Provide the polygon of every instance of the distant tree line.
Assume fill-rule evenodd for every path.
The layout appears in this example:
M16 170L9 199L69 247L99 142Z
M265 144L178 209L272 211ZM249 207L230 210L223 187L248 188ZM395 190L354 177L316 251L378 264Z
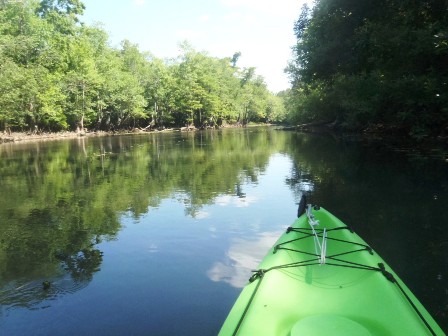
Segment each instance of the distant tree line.
M257 75L254 68L238 68L237 63L241 53L237 52L231 57L221 59L209 56L206 52L197 52L186 42L181 45L181 55L172 60L162 60L149 53L140 51L137 45L125 40L119 49L109 47L107 34L101 27L84 25L80 20L86 6L79 0L0 0L0 131L21 130L55 131L88 127L97 130L114 130L137 127L152 128L180 126L215 127L226 123L271 122L285 119L285 109L281 98L269 92L263 78Z
M291 120L297 123L318 122L331 122L347 130L383 129L419 138L431 135L448 135L448 2L444 0L381 0L371 1L349 0L316 0L313 9L304 6L294 28L297 42L294 48L294 58L287 68L292 80L292 89L283 93Z

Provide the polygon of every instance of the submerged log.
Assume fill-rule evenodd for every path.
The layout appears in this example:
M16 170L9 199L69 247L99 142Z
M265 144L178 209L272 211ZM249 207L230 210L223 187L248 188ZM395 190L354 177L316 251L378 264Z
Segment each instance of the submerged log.
M192 125L184 127L181 127L180 131L195 131L196 129L196 127Z
M314 130L325 129L334 130L339 127L340 123L340 122L339 118L337 118L333 121L317 121L309 123L301 124L296 126L296 129L301 131Z

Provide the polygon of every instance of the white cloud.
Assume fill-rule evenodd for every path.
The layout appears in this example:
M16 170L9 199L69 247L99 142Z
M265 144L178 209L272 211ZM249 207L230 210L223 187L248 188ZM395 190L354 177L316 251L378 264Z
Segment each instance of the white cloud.
M134 4L138 6L143 6L146 2L146 0L134 0Z
M210 20L210 15L206 14L204 14L200 16L199 19L200 22L209 22Z
M256 269L264 256L281 234L281 232L266 232L259 235L259 238L255 241L239 239L234 240L227 254L228 260L225 262L216 262L207 272L208 277L213 281L218 282L220 281L228 283L232 286L238 288L244 287L252 273L252 270Z
M195 213L194 218L200 220L200 219L204 219L210 217L210 213L209 213L205 211L199 211Z
M288 17L292 15L296 16L298 11L304 3L312 4L313 0L279 0L275 1L269 0L221 0L221 4L227 7L236 8L243 8L251 11L255 11L267 13L271 15L279 16L284 17Z
M296 42L293 30L294 21L298 18L303 2L312 3L312 0L220 0L223 13L219 21L220 25L215 28L214 32L217 37L214 41L210 41L205 49L218 57L230 57L235 51L240 51L242 54L238 62L238 67L255 67L257 74L263 76L271 91L276 92L283 90L289 87L288 77L284 72L288 62L292 57L291 48Z
M238 67L256 67L256 73L263 76L272 91L276 92L284 89L289 86L287 77L284 73L284 69L287 65L287 61L291 58L291 51L290 47L294 45L295 41L291 28L291 33L279 36L274 40L264 41L250 32L241 32L240 38L235 40L214 42L208 45L207 50L213 55L219 57L231 57L235 51L240 51L242 54L238 62ZM246 37L241 38L242 34Z
M232 12L223 16L223 19L226 21L239 21L241 18L243 14L239 12Z
M153 243L151 244L147 247L147 251L150 253L155 253L159 252L159 246L158 248L157 244Z
M227 195L222 195L224 196L220 196L215 199L215 204L222 206L232 206L240 208L243 207L247 207L254 203L258 202L258 198L254 196L239 197Z
M223 195L221 196L220 196L215 199L215 203L218 205L223 206L227 206L231 203L232 199L232 196L228 195Z
M258 200L258 198L253 196L247 196L243 198L235 198L235 199L234 203L236 207L248 207L252 204L257 202Z
M235 22L237 22L239 26L241 25L245 26L250 25L257 23L257 17L251 14L247 14L240 12L232 12L223 16L223 20L230 23Z
M193 41L204 37L205 35L205 33L201 31L190 29L184 29L176 31L176 35L177 37L183 40Z

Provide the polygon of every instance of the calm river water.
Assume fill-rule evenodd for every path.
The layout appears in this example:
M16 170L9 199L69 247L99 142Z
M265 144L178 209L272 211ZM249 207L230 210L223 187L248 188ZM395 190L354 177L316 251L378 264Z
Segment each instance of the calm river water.
M0 335L215 335L252 271L281 233L295 218L297 202L304 192L313 203L325 207L355 229L396 271L447 332L448 324L448 153L442 150L415 151L410 148L378 142L359 142L336 139L329 136L277 131L269 127L190 133L173 133L107 137L21 144L0 144Z

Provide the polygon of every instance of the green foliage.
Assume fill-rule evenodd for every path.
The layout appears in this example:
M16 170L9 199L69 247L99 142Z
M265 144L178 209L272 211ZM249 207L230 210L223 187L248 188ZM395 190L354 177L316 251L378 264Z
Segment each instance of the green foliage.
M371 126L380 125L385 128L399 130L415 136L442 134L448 126L447 91L448 72L446 66L448 60L447 35L448 17L445 1L406 1L384 0L377 2L331 0L316 2L312 10L305 6L295 25L297 43L294 48L295 58L286 68L292 78L294 104L290 105L289 112L297 122L338 120L346 128L359 130Z
M80 23L79 17L86 7L80 0L25 0L21 1L4 1L0 3L0 93L0 130L42 130L81 129L85 128L108 130L140 127L157 128L191 125L198 127L219 126L226 122L246 124L250 120L259 122L268 120L268 115L282 116L283 107L267 89L262 78L255 75L255 68L240 69L235 65L242 53L238 52L231 57L219 59L197 51L186 42L181 45L182 55L172 61L163 61L139 50L138 46L126 40L122 42L121 48L116 49L109 47L107 33L99 27L91 27Z

